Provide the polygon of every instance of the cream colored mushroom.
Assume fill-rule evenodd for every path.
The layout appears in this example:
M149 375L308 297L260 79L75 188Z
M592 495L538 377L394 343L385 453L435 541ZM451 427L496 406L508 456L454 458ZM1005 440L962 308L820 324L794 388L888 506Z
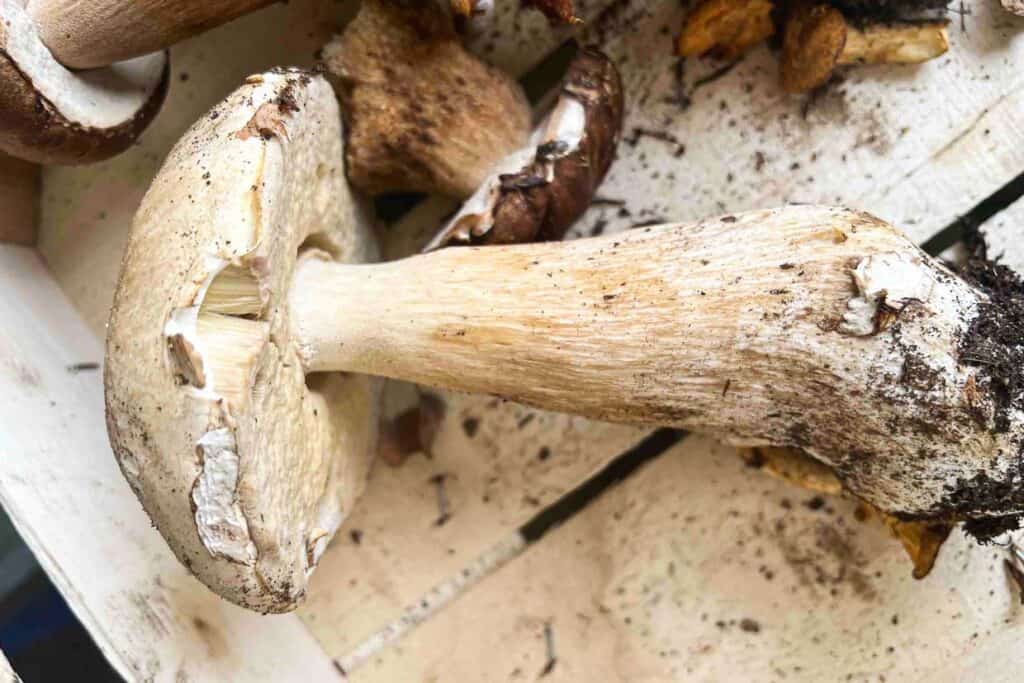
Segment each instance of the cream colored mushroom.
M735 444L799 446L832 468L847 488L887 513L905 518L985 520L1024 512L1024 493L1018 463L1024 436L1020 371L991 361L1013 351L1006 337L1021 321L985 278L969 283L920 251L902 234L869 215L836 208L794 206L571 242L443 250L390 263L366 264L375 255L367 223L341 177L341 134L334 99L321 77L292 70L257 76L191 129L177 146L144 200L132 229L110 323L105 380L110 438L124 473L179 558L220 595L262 612L292 609L301 598L318 557L359 494L375 441L378 375L495 396L599 419L701 430Z
M805 0L791 4L785 24L780 72L782 88L791 93L804 92L818 87L827 82L836 67L840 65L893 63L916 64L938 57L948 50L948 40L945 21L925 21L913 23L889 23L868 25L861 28L848 24L840 11L828 5Z
M323 49L324 64L337 86L346 122L346 167L350 180L357 189L373 194L400 191L432 192L464 199L476 190L496 162L524 145L529 137L531 110L520 87L509 75L469 54L460 43L450 19L435 2L404 3L385 0L364 0L356 18Z
M344 181L340 118L334 94L324 78L300 71L281 70L254 77L194 125L173 149L138 211L125 255L109 327L105 381L109 435L122 470L154 522L180 560L218 594L253 609L270 613L293 608L305 592L308 579L327 543L361 492L376 440L378 382L369 376L335 373L306 376L299 357L287 295L298 253L311 250L341 262L372 260L377 254L368 219Z
M104 159L124 150L133 142L159 110L167 88L168 68L167 56L161 52L89 71L71 71L58 62L40 39L37 25L26 11L25 0L0 0L0 151L38 163L82 163Z

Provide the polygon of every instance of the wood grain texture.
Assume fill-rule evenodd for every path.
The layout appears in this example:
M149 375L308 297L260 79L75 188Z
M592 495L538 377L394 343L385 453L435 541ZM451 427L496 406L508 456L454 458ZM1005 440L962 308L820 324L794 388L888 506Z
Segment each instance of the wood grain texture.
M180 41L272 3L274 0L28 0L28 11L38 26L41 38L59 62L71 68L91 68L104 66L167 48Z
M36 238L40 183L40 170L37 165L0 153L0 243L9 243L28 246L35 244Z
M0 246L0 322L6 331L0 341L0 455L0 501L26 543L113 666L129 681L295 680L327 681L340 680L330 661L295 616L266 618L233 606L203 588L175 558L150 523L118 469L104 433L104 404L99 367L103 350L68 303L36 254L24 248Z
M902 550L879 524L856 521L851 500L820 498L751 469L728 448L694 436L652 462L448 608L393 649L380 653L350 675L355 683L402 680L575 681L749 681L1012 680L1019 676L1021 652L1010 644L1024 635L1024 615L1018 590L1002 568L1005 550L980 547L956 533L949 539L931 576L915 582ZM550 667L543 631L550 625L556 660Z

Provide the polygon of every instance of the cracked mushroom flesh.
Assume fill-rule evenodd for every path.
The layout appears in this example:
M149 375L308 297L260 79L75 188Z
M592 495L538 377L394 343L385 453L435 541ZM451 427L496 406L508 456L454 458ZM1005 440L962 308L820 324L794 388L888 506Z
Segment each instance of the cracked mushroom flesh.
M371 194L408 191L437 193L464 199L474 192L497 161L525 144L529 136L531 112L520 86L504 72L479 60L463 48L449 18L434 1L388 0L364 0L355 19L323 49L323 61L339 92L346 123L346 167L350 181L358 189Z
M292 609L304 593L308 578L328 541L360 493L376 439L378 383L367 376L331 374L306 378L297 354L285 294L298 250L313 250L341 261L366 261L376 254L367 218L350 194L343 176L340 119L334 94L325 79L300 71L279 70L254 77L195 124L172 150L135 217L110 320L105 381L109 435L122 470L153 521L180 560L219 595L264 613Z
M158 53L87 71L71 71L58 63L39 37L36 25L27 12L25 0L0 0L0 151L37 163L75 164L103 160L126 149L146 127L160 108L167 88L168 64L166 53Z

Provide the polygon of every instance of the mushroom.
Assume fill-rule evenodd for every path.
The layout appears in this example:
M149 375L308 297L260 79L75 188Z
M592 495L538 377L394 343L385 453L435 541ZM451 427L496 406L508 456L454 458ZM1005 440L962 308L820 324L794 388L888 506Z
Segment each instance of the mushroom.
M0 244L7 243L22 245L33 245L36 239L36 217L38 209L39 177L39 166L0 153L0 205L3 215L0 225Z
M948 51L948 41L945 21L867 25L861 28L850 25L840 11L830 6L805 0L792 4L785 24L780 72L781 83L784 90L791 93L800 93L819 87L828 81L835 68L840 65L892 63L917 64L934 58Z
M170 0L75 0L72 4L65 0L28 0L28 12L37 25L40 38L60 63L76 69L101 67L164 49L187 38L270 4L275 0L218 0L214 2L185 2Z
M171 152L138 211L124 258L109 327L105 381L109 436L122 471L174 552L203 582L228 599L266 613L295 607L324 548L361 491L376 443L379 382L367 376L334 373L305 376L295 343L287 295L298 253L312 251L340 262L372 260L376 254L369 217L344 182L340 116L333 91L323 77L297 70L278 70L253 77L192 127Z
M277 71L253 78L180 140L147 194L131 230L108 329L105 383L109 434L122 470L172 549L209 587L230 600L260 611L288 611L301 599L318 558L362 488L377 433L377 377L392 377L447 389L483 393L598 419L703 430L735 444L801 447L832 468L848 490L899 519L1000 521L1024 511L1018 456L1024 443L1024 386L1015 357L1022 314L1006 287L1024 284L981 272L960 278L883 221L838 207L793 206L570 242L446 249L389 263L366 264L375 255L368 222L344 184L336 104L323 78L299 71Z
M127 149L160 109L167 88L168 66L166 54L158 53L118 63L105 68L79 72L69 70L56 61L38 35L37 26L26 11L25 0L0 0L0 151L37 163L84 163L104 159Z
M525 144L529 134L531 111L520 86L500 70L482 62L462 48L449 17L433 2L397 2L393 0L364 0L359 13L342 34L324 47L323 60L335 82L341 99L346 123L346 168L353 186L371 194L398 191L432 192L464 199L474 192L497 161Z
M531 145L506 157L496 169L425 249L430 250L457 244L507 244L546 240L559 240L586 209L611 164L621 135L623 108L622 86L616 67L605 55L594 50L582 50L574 59L567 71L557 103L545 122L538 130Z
M727 60L735 59L751 48L774 34L775 28L772 16L774 5L770 0L705 0L688 14L678 42L678 54L687 57L713 53Z

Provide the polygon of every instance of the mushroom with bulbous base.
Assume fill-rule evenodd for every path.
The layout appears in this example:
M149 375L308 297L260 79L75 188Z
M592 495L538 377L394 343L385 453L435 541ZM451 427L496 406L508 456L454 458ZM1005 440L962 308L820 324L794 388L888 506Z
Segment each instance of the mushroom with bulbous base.
M998 320L997 298L924 254L898 231L869 215L838 208L794 206L570 242L450 249L376 265L369 224L344 182L336 101L322 77L297 71L276 71L252 79L179 141L143 202L130 235L109 327L105 381L109 435L123 471L173 550L213 591L261 612L294 608L324 548L361 491L376 437L377 377L399 378L448 389L485 393L597 419L702 430L735 444L799 446L833 469L848 489L888 513L904 518L957 519L999 517L1024 511L1019 461L1024 438L1021 383L986 366L973 339L980 322Z

